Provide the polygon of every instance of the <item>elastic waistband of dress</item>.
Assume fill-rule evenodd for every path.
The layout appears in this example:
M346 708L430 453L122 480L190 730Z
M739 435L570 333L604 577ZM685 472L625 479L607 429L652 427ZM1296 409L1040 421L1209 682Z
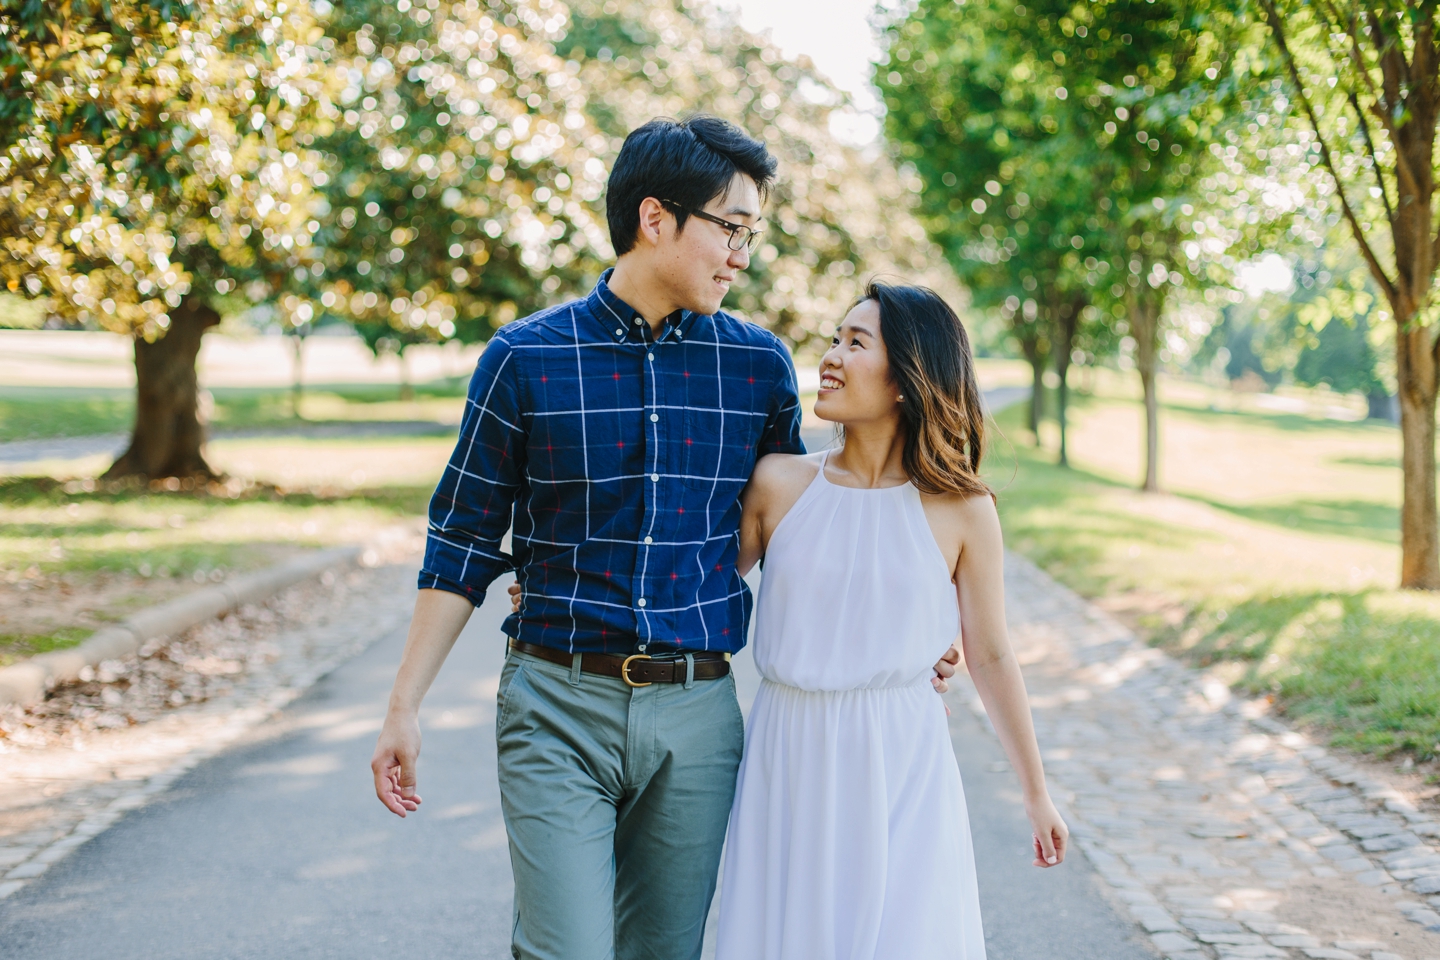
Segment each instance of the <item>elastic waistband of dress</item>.
M831 695L877 693L906 692L920 689L931 690L930 680L934 673L928 673L908 682L884 686L869 686L832 689L828 688L803 688L761 676L762 685L768 685L784 691L810 695Z

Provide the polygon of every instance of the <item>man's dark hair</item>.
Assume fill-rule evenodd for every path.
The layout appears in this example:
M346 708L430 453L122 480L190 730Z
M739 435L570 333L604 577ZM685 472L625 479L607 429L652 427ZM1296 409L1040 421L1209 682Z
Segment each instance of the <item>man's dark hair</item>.
M717 117L700 114L678 120L657 117L628 134L613 167L607 186L606 204L608 225L617 257L634 248L640 223L639 205L648 197L675 202L669 207L676 217L677 229L684 229L689 210L700 209L727 190L737 172L751 177L764 197L775 176L777 162L764 145L737 127Z

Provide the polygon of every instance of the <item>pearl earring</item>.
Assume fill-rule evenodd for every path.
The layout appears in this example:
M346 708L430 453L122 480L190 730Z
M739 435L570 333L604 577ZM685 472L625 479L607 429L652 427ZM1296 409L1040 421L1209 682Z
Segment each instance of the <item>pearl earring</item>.
M898 397L897 395L897 402L902 402L905 400L904 399L903 395L899 395Z

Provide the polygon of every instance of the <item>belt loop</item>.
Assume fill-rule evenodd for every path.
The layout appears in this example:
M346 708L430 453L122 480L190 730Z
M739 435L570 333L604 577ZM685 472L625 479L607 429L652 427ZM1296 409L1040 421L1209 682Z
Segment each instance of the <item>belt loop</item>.
M581 681L581 674L583 653L576 652L572 656L572 661L569 679L569 683L573 686L579 686Z
M686 665L686 676L683 689L688 690L692 689L694 684L695 662L693 653L685 653L684 657Z

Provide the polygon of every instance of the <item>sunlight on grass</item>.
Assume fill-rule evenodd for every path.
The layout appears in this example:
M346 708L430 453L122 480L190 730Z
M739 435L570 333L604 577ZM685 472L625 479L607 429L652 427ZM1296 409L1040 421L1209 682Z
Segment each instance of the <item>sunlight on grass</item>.
M1132 487L1139 474L1142 421L1138 405L1115 392L1079 398L1072 408L1071 456L1074 470L1055 467L1053 445L1038 450L1029 443L1020 406L1002 412L998 425L1010 442L993 444L986 475L997 489L1008 544L1087 597L1098 598L1153 642L1202 666L1225 667L1225 676L1251 695L1269 695L1294 720L1322 725L1340 745L1380 754L1407 750L1423 760L1440 753L1440 597L1393 590L1398 570L1398 434L1393 426L1242 409L1208 409L1206 389L1187 383L1184 402L1167 406L1162 419L1162 483L1170 493L1144 496ZM1217 407L1229 399L1211 391Z
M400 421L430 421L439 424L459 424L466 384L464 380L446 380L414 386L414 400L398 400L398 388L386 385L327 385L306 390L302 397L300 421L293 418L291 394L285 389L228 387L209 391L214 402L209 417L215 429L226 430L295 425L302 422ZM0 386L0 441L129 432L133 426L134 394L132 389L110 388Z

